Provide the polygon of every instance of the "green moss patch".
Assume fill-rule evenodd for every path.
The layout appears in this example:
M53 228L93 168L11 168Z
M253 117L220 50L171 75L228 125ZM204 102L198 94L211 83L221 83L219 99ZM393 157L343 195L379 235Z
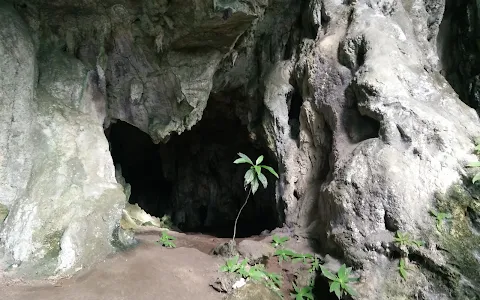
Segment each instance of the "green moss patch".
M0 203L0 224L4 222L7 217L9 213L9 211L7 207L7 206L4 205Z
M480 251L480 234L476 228L480 211L480 187L467 184L465 186L459 185L454 185L444 194L436 194L436 206L439 211L451 213L452 217L450 221L445 225L443 230L439 232L439 246L446 250L447 263L459 272L463 276L457 277L457 286L453 287L456 292L464 295L474 293L480 296L480 291L474 291L475 287L480 286L480 278L477 273L480 269L480 257L477 256Z

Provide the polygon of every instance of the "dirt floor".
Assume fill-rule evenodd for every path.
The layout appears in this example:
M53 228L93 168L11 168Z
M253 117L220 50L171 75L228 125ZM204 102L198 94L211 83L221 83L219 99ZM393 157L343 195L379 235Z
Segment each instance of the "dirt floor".
M167 249L155 243L158 239L158 232L145 232L138 235L140 245L128 251L116 254L91 268L80 272L71 278L53 282L11 281L0 280L0 299L17 300L143 300L161 299L166 300L188 300L193 299L212 300L223 299L225 295L214 290L210 285L219 275L218 269L224 262L222 258L209 255L216 246L228 240L202 234L172 234L177 237L176 244L177 248ZM275 258L271 258L267 265L268 270L284 274L284 293L288 295L292 277L287 270L281 268ZM249 239L259 240L266 237L253 237Z

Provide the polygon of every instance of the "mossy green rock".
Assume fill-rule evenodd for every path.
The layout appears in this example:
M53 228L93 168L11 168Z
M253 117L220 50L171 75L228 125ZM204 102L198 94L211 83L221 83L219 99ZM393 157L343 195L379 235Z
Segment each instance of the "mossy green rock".
M7 207L7 206L4 205L0 203L0 224L4 222L4 221L8 215L9 211Z
M438 232L439 246L446 250L447 263L452 269L456 271L447 276L450 284L455 294L456 299L480 299L480 277L478 276L480 268L480 229L479 225L480 217L480 188L467 183L467 187L460 185L454 185L444 194L437 194L437 211L451 213L452 217L449 221L441 225Z

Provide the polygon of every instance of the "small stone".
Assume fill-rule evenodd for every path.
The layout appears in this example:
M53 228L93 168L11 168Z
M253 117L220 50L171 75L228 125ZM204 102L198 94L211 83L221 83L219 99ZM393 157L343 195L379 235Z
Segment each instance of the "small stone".
M260 263L263 259L268 257L274 254L275 250L272 246L264 242L257 241L251 240L244 240L238 244L238 252L245 258L249 259L250 263Z
M276 300L281 298L263 284L257 283L253 283L249 282L241 288L235 290L234 293L226 298L228 300Z

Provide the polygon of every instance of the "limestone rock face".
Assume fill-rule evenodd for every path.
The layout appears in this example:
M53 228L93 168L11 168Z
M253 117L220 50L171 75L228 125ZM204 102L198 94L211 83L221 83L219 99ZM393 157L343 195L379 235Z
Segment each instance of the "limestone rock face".
M428 211L435 208L435 193L444 193L455 183L463 179L465 163L477 160L472 154L474 137L479 135L478 117L474 111L461 102L448 83L436 70L438 61L435 57L435 40L439 22L425 24L427 19L437 20L444 4L440 1L426 5L404 1L357 1L349 7L330 1L325 1L324 11L329 20L315 41L305 42L305 50L300 56L301 73L306 73L307 82L304 93L325 121L329 129L322 135L332 137L332 146L328 161L329 171L320 187L316 184L307 185L307 192L300 199L300 220L312 220L309 233L323 235L321 239L332 243L323 245L331 249L340 248L345 259L355 265L363 265L366 282L361 289L363 299L387 299L392 293L399 297L413 297L422 293L427 300L442 297L443 293L435 288L428 271L407 282L410 288L402 289L389 272L392 268L396 271L397 260L385 264L385 257L369 245L387 243L384 232L408 232L427 241L428 249L419 255L428 261L423 267L433 267L466 275L470 271L457 269L452 261L444 260L435 245L442 247L434 228L435 223ZM479 281L473 276L469 276L463 287L459 278L450 279L458 289L454 297L470 299ZM469 246L470 260L478 270L478 261L472 258L478 250L478 246Z
M8 216L0 226L0 236L4 253L4 262L7 266L14 263L30 275L48 275L56 272L67 273L96 261L112 251L110 241L113 230L117 225L126 198L115 180L113 167L102 125L105 112L103 95L99 92L92 74L86 70L81 62L60 52L38 53L26 26L18 15L10 8L2 5L0 9L2 42L0 51L3 76L0 80L2 113L2 126L10 126L2 131L2 167L0 174L2 181L2 204L8 208Z
M364 0L350 1L328 0L295 1L291 0L141 1L73 1L15 0L13 5L0 6L0 67L4 76L0 77L0 152L0 203L8 215L0 227L1 244L7 262L27 267L42 261L41 274L67 273L96 261L111 251L110 240L126 199L114 176L114 168L103 131L114 119L126 121L148 134L155 143L166 143L162 153L164 178L176 183L171 196L174 221L191 228L219 226L220 215L232 221L238 208L231 200L244 195L241 170L232 165L235 149L217 146L211 133L217 128L233 127L228 143L232 148L254 146L262 150L281 178L256 198L274 194L268 210L260 204L255 213L275 210L275 219L293 233L320 240L323 251L356 268L363 279L356 287L362 299L476 299L480 284L474 270L479 270L478 218L480 211L477 189L471 185L464 165L475 160L473 139L480 135L479 119L474 110L463 103L444 77L459 89L447 72L458 72L445 67L446 32L443 28L452 17L451 1ZM403 283L398 276L398 260L391 258L393 234L399 229L427 242L425 247L412 251L412 278ZM455 216L447 232L438 231L430 209L448 210ZM193 128L200 120L206 122L207 131Z

